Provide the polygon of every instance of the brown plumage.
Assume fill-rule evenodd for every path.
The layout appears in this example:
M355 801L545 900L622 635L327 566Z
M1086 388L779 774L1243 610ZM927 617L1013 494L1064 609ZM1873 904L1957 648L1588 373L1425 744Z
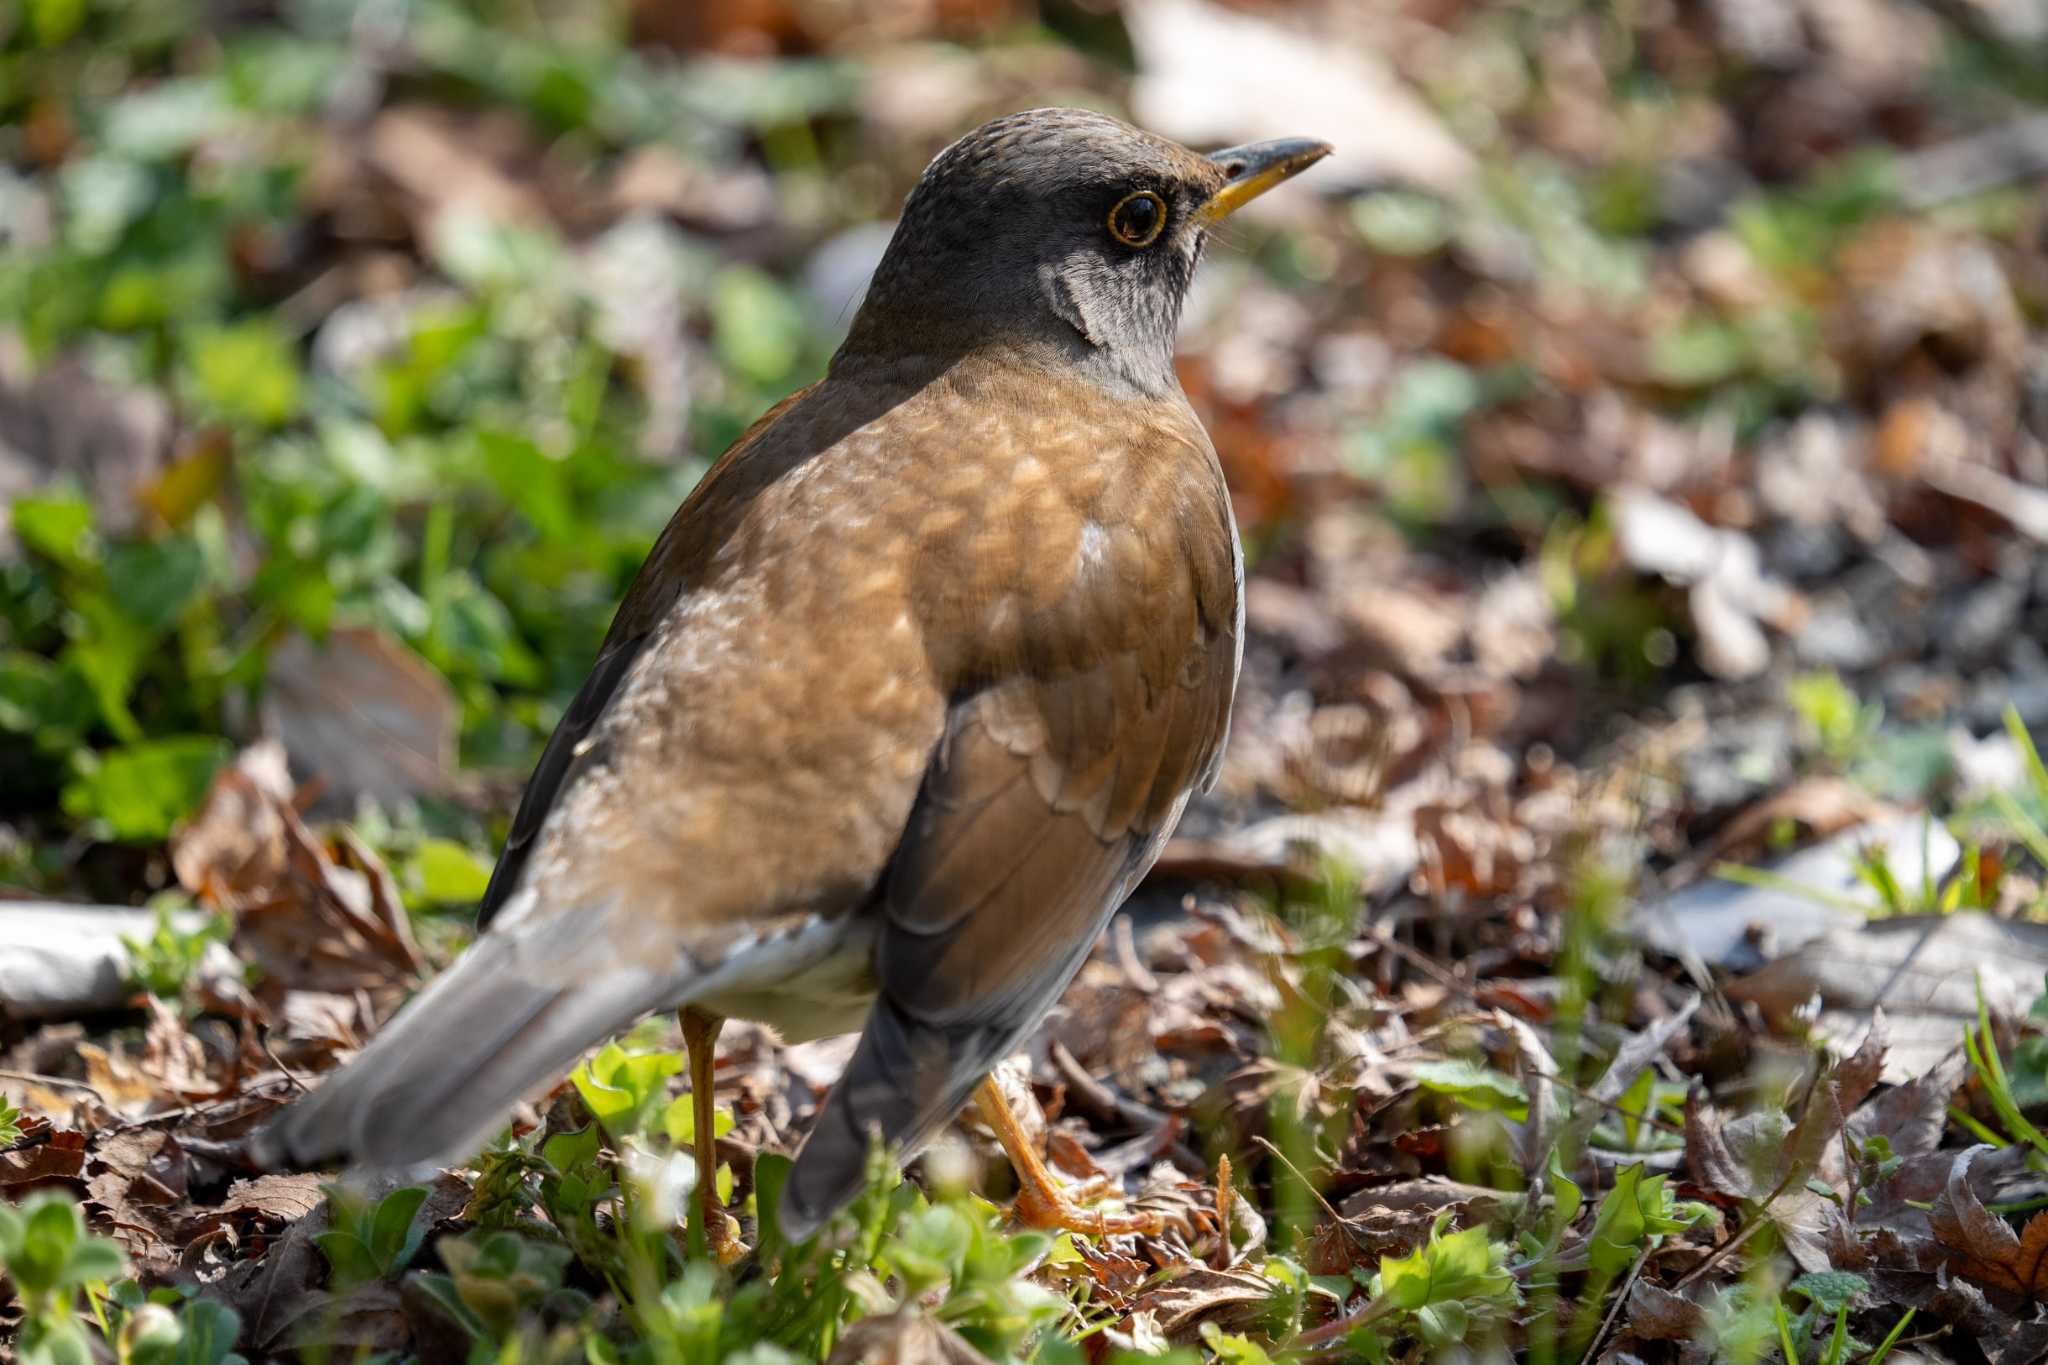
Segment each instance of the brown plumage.
M939 156L918 187L848 338L823 380L771 409L714 467L668 525L621 607L596 665L543 754L484 902L485 934L346 1069L288 1112L263 1139L271 1160L307 1163L344 1156L386 1167L467 1157L520 1097L557 1076L593 1044L655 1008L761 1019L798 1038L865 1027L860 1047L798 1159L781 1215L797 1234L817 1226L857 1190L870 1133L916 1148L1046 1012L1220 757L1240 653L1239 557L1226 493L1212 447L1171 375L1171 333L1209 221L1323 154L1316 143L1267 144L1205 158L1092 113L1044 109L988 124ZM1152 209L1110 221L1130 194L1155 195L1166 224L1146 246L1131 247Z

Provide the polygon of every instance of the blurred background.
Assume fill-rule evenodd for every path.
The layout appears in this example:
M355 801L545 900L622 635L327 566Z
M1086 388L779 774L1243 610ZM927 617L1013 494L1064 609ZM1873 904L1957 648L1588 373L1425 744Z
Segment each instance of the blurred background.
M0 1197L47 1185L82 1195L146 1284L201 1284L240 1315L243 1349L269 1359L336 1284L302 1242L322 1204L316 1175L250 1177L238 1142L305 1078L347 1055L464 939L519 789L653 538L713 458L769 404L822 372L914 179L935 151L988 116L1042 104L1090 105L1202 148L1288 134L1329 139L1338 154L1233 220L1208 253L1184 321L1179 370L1228 472L1250 564L1245 674L1224 773L1024 1057L1068 1174L1107 1173L1180 1214L1239 1218L1236 1241L1075 1251L1089 1266L1062 1332L1141 1347L1252 1319L1317 1274L1325 1317L1431 1248L1473 1247L1499 1194L1542 1183L1604 1230L1628 1167L1717 1203L1623 1238L1570 1321L1644 1360L1675 1339L1791 1340L1776 1286L1829 1264L1977 1278L2036 1313L2039 1266L2005 1270L1923 1210L1968 1188L1972 1142L2013 1142L1973 1168L1998 1211L2039 1209L2041 1183L1985 1183L2047 1153L2048 1042L2015 1033L2048 968L2048 773L2028 741L2048 707L2048 0L370 0L0 0L0 1119ZM720 1054L721 1143L744 1201L758 1154L790 1149L845 1053L730 1027ZM1863 1341L1954 1325L1950 1359L2040 1360L2048 1328L1953 1294L1886 1289L1856 1310ZM437 1238L526 1178L540 1136L433 1186ZM1917 1159L1915 1184L1827 1252L1790 1216L1867 1205L1880 1140ZM386 1283L337 1344L423 1352L445 1325ZM1895 1089L1858 1166L1833 1169L1834 1135L1881 1074ZM1462 1288L1459 1313L1503 1331L1520 1293L1505 1271ZM631 1072L654 1103L680 1059L608 1052L587 1098ZM1679 1260L1650 1267L1624 1320L1611 1276L1688 1226ZM1833 1300L1796 1319L1810 1359L1848 1359ZM1868 1036L1839 1087L1802 1090L1816 1047ZM1755 1228L1770 1188L1797 1266ZM589 1121L565 1091L547 1111L556 1135ZM1676 1292L1716 1265L1712 1315ZM584 1288L621 1279L582 1242ZM1755 1172L1739 1177L1702 1086Z
M244 743L280 739L304 804L353 818L415 907L466 905L480 890L511 802L644 551L709 461L770 402L821 372L918 170L945 143L988 116L1037 104L1088 104L1201 147L1287 133L1330 139L1338 155L1234 224L1209 256L1185 321L1180 371L1227 467L1253 571L1247 680L1228 772L1182 852L1265 858L1307 833L1435 894L1524 898L1589 793L1625 786L1646 866L1681 862L1757 799L1819 763L1914 801L2014 775L2001 710L2048 723L2048 258L2048 7L2039 0L1238 0L703 0L699 3L18 0L0 13L0 885L133 904L176 883L162 843Z

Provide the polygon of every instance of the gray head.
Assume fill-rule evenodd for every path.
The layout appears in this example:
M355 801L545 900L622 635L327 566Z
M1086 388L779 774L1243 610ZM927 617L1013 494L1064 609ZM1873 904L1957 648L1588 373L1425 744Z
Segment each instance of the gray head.
M945 355L992 345L1015 347L1027 355L1078 362L1104 383L1158 393L1173 386L1172 345L1181 307L1209 227L1240 205L1327 155L1327 144L1295 139L1250 145L1204 156L1101 114L1051 107L1001 117L966 135L936 156L911 194L841 356Z

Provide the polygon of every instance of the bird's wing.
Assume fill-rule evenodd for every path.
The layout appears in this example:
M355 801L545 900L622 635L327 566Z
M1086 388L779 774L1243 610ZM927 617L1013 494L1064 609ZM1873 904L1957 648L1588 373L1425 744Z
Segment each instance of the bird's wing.
M794 392L763 414L715 464L666 529L624 599L591 670L555 728L522 795L502 851L479 907L478 928L488 926L516 891L535 842L561 794L572 786L572 774L596 760L587 741L662 617L674 601L686 575L676 572L679 563L701 548L687 542L699 519L693 515L754 440L816 386Z
M974 1086L1041 1018L1083 962L1103 924L1157 854L1192 789L1209 778L1224 741L1239 656L1231 564L1189 573L1172 602L1127 633L1088 602L1068 614L1089 626L1063 643L1042 637L1030 669L957 702L880 895L886 919L876 958L881 991L854 1057L828 1101L786 1185L779 1218L790 1236L805 1236L858 1192L871 1133L904 1150L918 1147L963 1104Z
M596 1042L667 1003L708 968L703 943L675 940L610 884L552 887L545 902L522 884L540 834L586 776L609 761L602 723L700 563L721 544L731 514L763 474L745 467L740 458L808 389L769 410L714 466L670 522L618 611L592 672L559 723L526 789L481 908L481 920L496 924L381 1031L359 1057L281 1115L255 1142L261 1164L304 1166L343 1156L385 1169L467 1156L503 1122L506 1111L541 1082L559 1074Z

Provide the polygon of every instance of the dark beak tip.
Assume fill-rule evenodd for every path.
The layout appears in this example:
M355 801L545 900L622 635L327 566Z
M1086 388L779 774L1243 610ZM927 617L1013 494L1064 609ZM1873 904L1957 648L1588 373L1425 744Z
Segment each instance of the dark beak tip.
M1210 160L1219 166L1230 180L1234 181L1282 167L1291 176L1332 154L1334 147L1326 141L1309 138L1283 138L1232 147L1208 154Z

